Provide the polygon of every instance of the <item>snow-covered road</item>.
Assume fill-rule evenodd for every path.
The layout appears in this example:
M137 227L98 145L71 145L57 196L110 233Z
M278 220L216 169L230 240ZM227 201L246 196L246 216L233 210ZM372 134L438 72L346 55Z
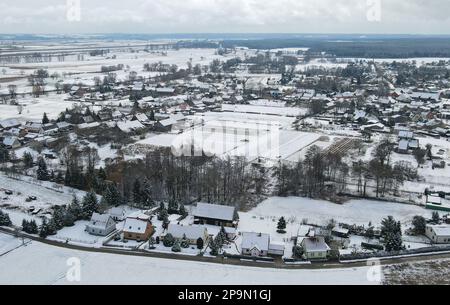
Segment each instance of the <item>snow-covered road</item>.
M32 243L10 252L0 258L0 284L54 284L59 285L82 284L172 284L203 284L207 285L216 284L244 285L249 284L339 284L360 284L364 285L377 284L368 280L368 268L317 270L290 270L221 265L206 263L144 257L125 256L115 254L95 253L71 250L47 245L33 241ZM80 273L81 277L81 282L71 282L67 280L66 275L70 268L67 261L72 258L81 263ZM17 243L13 238L1 239L6 243Z

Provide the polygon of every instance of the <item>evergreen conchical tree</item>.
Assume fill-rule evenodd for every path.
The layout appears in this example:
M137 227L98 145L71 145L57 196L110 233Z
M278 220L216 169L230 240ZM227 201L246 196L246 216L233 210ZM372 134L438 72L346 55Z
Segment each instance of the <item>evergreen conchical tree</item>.
M98 206L98 199L96 193L92 191L88 193L83 197L82 205L81 210L82 208L82 214L84 219L89 220L93 213L97 212Z
M122 202L122 200L121 195L116 186L112 184L109 184L106 188L103 194L103 197L107 205L112 206L119 206Z
M42 124L48 124L50 121L49 120L46 112L44 112L42 120Z
M38 168L36 173L37 175L37 179L43 181L48 181L49 179L49 173L47 167L47 165L43 157L40 157L38 160Z

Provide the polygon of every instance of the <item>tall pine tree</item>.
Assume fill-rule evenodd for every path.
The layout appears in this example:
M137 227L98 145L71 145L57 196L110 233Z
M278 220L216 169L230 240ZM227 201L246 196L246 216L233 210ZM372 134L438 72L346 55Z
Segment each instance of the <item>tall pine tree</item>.
M49 173L47 167L47 165L43 157L39 157L38 160L38 168L36 174L37 174L37 178L38 180L47 181L49 180Z

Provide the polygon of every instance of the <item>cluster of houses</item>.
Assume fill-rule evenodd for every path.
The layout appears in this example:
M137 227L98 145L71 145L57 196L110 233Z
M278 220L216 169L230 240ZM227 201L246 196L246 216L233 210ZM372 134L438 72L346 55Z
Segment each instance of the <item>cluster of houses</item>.
M188 245L196 246L200 238L206 246L210 239L214 239L214 234L221 230L225 232L227 240L234 242L239 242L240 255L251 258L284 257L286 243L272 240L270 234L258 232L238 232L239 221L236 216L236 209L233 207L199 202L192 210L192 223L188 225L172 222L157 237L162 241L167 234L172 235L175 239L187 241ZM107 214L94 213L85 230L91 235L102 236L111 236L120 234L122 239L143 242L147 241L156 232L152 222L152 216L141 214L134 216L125 216L123 208L112 208ZM303 249L304 258L308 260L325 260L329 257L330 249L323 236L316 235L314 229L309 229L304 232L300 232L292 242Z
M45 141L49 139L53 139L61 132L71 131L73 127L72 124L65 122L53 122L44 124L40 122L29 121L24 124L16 119L9 119L0 121L0 144L1 144L8 149L15 149L34 141Z

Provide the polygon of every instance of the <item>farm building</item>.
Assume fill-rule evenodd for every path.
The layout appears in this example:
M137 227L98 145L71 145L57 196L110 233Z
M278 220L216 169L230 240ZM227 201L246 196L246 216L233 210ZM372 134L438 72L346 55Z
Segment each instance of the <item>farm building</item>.
M199 224L205 224L218 226L231 227L236 227L237 224L235 220L236 212L235 206L234 207L204 203L198 203L193 212L194 219L194 223Z

